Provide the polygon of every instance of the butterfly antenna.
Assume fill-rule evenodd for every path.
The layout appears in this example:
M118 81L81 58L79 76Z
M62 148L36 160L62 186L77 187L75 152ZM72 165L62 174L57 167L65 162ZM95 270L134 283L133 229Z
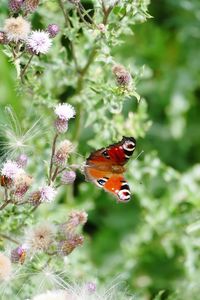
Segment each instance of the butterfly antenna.
M144 150L142 150L134 160L137 160L144 152Z

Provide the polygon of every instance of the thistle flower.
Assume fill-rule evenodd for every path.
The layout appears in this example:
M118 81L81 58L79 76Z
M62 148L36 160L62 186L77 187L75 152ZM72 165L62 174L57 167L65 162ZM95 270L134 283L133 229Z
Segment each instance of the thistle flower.
M2 253L0 253L0 280L7 280L11 274L12 268L10 259L7 257Z
M49 186L45 186L41 188L40 192L40 196L41 202L51 202L53 201L55 197L57 192L56 191L53 187Z
M65 141L62 141L58 147L58 148L55 153L54 158L54 163L57 165L61 166L65 165L65 163L71 152L72 153L74 149L74 148L73 144L68 140L63 140Z
M73 211L75 212L71 212L69 216L68 221L62 224L61 225L61 229L65 236L70 236L74 234L74 232L79 225L84 225L87 221L88 216L86 212L84 211Z
M23 171L18 165L15 161L9 160L7 161L3 164L3 166L1 170L1 175L6 176L6 178L14 179L16 175L20 174L18 173L23 173Z
M20 246L16 248L11 251L11 262L14 263L19 263L23 264L25 260L27 253L27 246L25 245L21 245L23 246Z
M52 44L52 42L51 40L48 32L39 30L35 30L37 31L32 31L27 40L27 46L30 51L34 54L46 54L49 50Z
M65 185L66 184L71 184L75 181L76 177L76 173L73 171L66 171L62 173L61 179L61 183Z
M23 4L23 1L25 0L10 0L9 3L9 8L11 12L16 13L20 10Z
M69 238L69 239L59 242L58 247L58 251L61 255L66 256L70 254L74 249L83 244L84 240L84 237L80 235L74 235Z
M28 158L25 154L21 154L17 159L16 161L18 166L22 168L26 167L28 159Z
M113 74L114 74L118 85L120 86L124 86L124 87L129 85L131 81L131 76L129 72L123 67L125 66L119 65L115 65L113 68Z
M39 4L39 0L24 0L24 10L28 13L34 12L37 8Z
M36 296L31 300L76 300L72 294L68 294L68 292L63 290L60 290L56 291L48 291L45 293Z
M57 115L59 119L67 121L75 116L76 113L74 107L71 105L66 103L64 104L60 104L56 105L55 110L54 110L56 115Z
M26 232L26 242L25 242L30 252L31 252L34 254L41 251L46 251L54 240L54 228L51 224L45 223L41 224L40 224L34 228L31 229Z
M32 183L33 180L32 177L24 173L19 173L19 174L15 176L13 183L14 189L14 195L19 198L22 198L25 194L29 188Z
M60 30L58 25L56 24L49 24L47 30L49 34L50 38L53 38L58 34L59 30Z
M20 16L16 18L10 18L6 19L4 27L4 31L8 40L12 42L16 42L16 43L21 40L26 40L30 31L30 23L23 18L23 17Z

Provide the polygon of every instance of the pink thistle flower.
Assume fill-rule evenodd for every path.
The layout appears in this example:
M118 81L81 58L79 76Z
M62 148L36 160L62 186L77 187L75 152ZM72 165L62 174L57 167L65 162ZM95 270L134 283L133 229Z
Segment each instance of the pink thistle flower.
M3 166L1 170L1 175L3 175L7 177L7 178L14 179L16 175L20 173L21 171L23 174L23 171L18 165L15 161L10 160L6 161L3 165Z
M66 161L71 153L73 152L74 148L73 144L68 140L63 140L58 147L54 156L54 163L59 166L64 166L66 162Z
M27 40L27 45L29 50L33 53L38 55L39 54L46 54L49 50L52 44L52 42L51 40L48 32L39 30L35 30L37 31L32 31Z
M60 30L58 25L56 24L49 24L47 30L50 36L50 38L54 38L58 33Z
M74 107L72 105L65 103L64 104L60 104L56 105L55 110L54 110L56 115L57 115L59 119L67 121L75 116L76 113Z
M41 196L41 202L52 202L54 199L57 193L57 192L53 187L49 186L45 186L40 190Z
M61 179L61 183L64 184L71 184L75 181L76 177L76 173L73 171L66 171L62 173Z

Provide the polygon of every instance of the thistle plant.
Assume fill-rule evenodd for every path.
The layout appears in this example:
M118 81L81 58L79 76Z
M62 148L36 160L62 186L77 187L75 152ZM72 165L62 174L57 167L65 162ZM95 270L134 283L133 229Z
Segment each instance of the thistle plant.
M0 52L2 85L0 97L0 290L2 299L61 300L121 300L126 299L149 300L171 299L176 300L199 299L199 187L200 174L199 159L199 133L195 132L199 119L199 67L197 45L199 22L198 1L165 1L162 6L148 0L61 0L49 1L27 0L2 0L0 11ZM87 159L94 151L121 140L122 136L133 137L137 140L135 155L127 164L126 177L133 198L128 204L117 204L110 195L85 180L84 171ZM125 282L121 288L119 282Z

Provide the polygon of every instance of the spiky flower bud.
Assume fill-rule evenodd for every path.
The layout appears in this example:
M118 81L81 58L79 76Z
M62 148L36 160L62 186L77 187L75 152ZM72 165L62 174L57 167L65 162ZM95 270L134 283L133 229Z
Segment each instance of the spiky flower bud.
M39 0L24 0L24 10L26 13L30 13L34 12L37 8L39 4Z
M10 0L9 3L9 8L11 12L16 13L21 9L23 4L24 0Z
M64 166L66 161L70 154L71 153L73 152L74 148L73 144L68 140L63 140L65 141L62 141L58 147L58 148L55 153L54 158L54 163L59 166Z
M55 122L55 127L58 133L65 133L67 131L68 127L68 120L61 119L58 117Z
M70 238L66 240L59 242L58 247L58 251L61 255L66 256L70 254L75 248L83 244L84 240L83 236L79 235L75 235Z
M28 190L33 181L32 177L24 173L19 173L15 178L13 182L14 190L14 195L19 198L22 198Z
M65 185L67 184L71 184L75 181L76 177L76 173L73 171L66 171L62 173L61 179L61 183Z
M120 65L115 65L113 68L113 74L114 74L118 85L121 86L127 87L130 83L131 81L131 77L130 73L126 70L124 66Z
M75 212L71 212L69 216L68 221L62 224L61 225L61 230L65 236L70 236L74 234L74 232L79 225L84 225L87 221L88 216L86 212L84 211L73 211Z
M60 30L58 25L56 24L49 24L47 30L49 34L50 38L53 38L58 34L59 30Z
M11 262L14 263L19 263L23 264L25 260L27 252L27 248L26 247L22 245L23 246L20 246L16 248L11 251Z

